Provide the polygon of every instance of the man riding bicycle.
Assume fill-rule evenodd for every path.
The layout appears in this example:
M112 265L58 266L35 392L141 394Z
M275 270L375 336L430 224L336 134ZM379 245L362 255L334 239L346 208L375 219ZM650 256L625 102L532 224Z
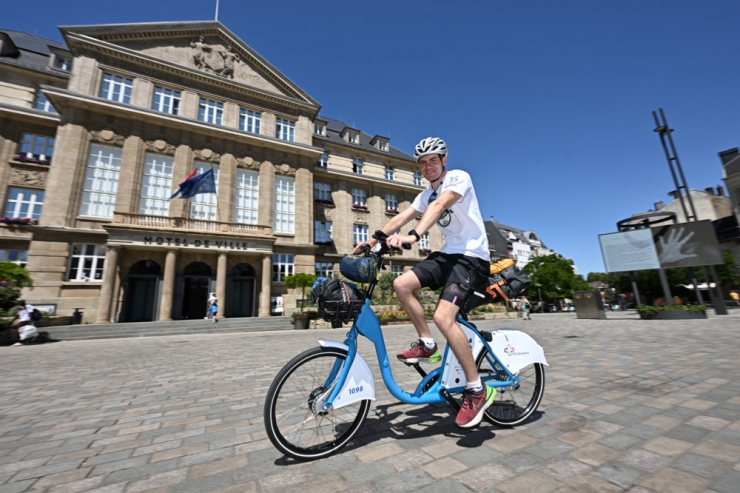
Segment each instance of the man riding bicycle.
M456 418L458 427L469 428L479 424L485 411L493 402L496 392L492 387L482 385L467 338L455 321L458 312L472 292L479 280L488 275L490 264L487 236L470 176L462 170L446 170L447 158L447 146L440 138L428 137L417 144L414 154L423 175L431 184L417 196L411 206L388 221L381 230L388 235L387 244L395 249L416 242L436 223L444 237L444 246L395 280L394 287L400 302L417 331L420 341L412 343L411 348L399 354L398 359L404 363L415 364L422 361L435 363L442 359L426 321L423 307L413 293L426 286L432 290L443 288L432 319L462 366L467 380L461 408ZM393 234L415 218L423 214L416 226L405 235ZM360 243L355 249L357 253L365 243Z

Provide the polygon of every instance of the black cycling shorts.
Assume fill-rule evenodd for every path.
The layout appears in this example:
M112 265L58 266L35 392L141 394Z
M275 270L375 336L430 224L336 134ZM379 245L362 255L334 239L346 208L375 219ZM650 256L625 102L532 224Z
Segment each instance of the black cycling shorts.
M458 254L448 254L440 252L435 252L411 269L419 280L422 287L427 287L433 290L443 288L440 298L462 307L476 285L489 274L490 263L480 258Z

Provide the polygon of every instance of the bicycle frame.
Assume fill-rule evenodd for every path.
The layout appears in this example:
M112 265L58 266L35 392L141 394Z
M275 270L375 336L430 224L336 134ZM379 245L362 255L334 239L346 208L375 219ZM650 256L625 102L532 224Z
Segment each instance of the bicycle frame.
M339 408L367 397L371 393L371 399L375 398L374 380L364 359L357 352L357 338L359 334L366 337L374 344L384 384L391 394L401 402L416 405L442 403L448 400L444 393L462 392L464 388L464 375L454 354L448 345L445 350L441 364L423 377L413 393L406 392L398 386L393 376L380 324L370 305L371 301L369 297L343 343L331 341L320 341L323 346L345 347L349 352L345 361L336 360L324 387L333 389L328 396L324 395L323 402L319 403L322 409L326 410L333 406ZM510 344L511 351L503 350L510 356L520 356L513 370L509 369L512 364L504 364L483 335L473 326L458 314L456 321L466 334L475 359L483 348L487 349L487 356L490 366L496 370L494 375L481 375L482 382L499 390L517 386L519 382L518 369L531 362L539 362L546 363L542 349L527 335L513 329L500 329L504 331L510 330L520 335L519 339L530 351L514 353ZM362 387L362 392L352 392L353 388L347 386L348 378L355 384L363 379L373 386L370 393ZM452 382L445 382L445 377L456 371L462 378L462 385L451 385ZM504 334L506 341L514 334ZM530 340L529 346L522 336ZM456 383L461 383L458 375ZM359 367L355 366L359 358Z

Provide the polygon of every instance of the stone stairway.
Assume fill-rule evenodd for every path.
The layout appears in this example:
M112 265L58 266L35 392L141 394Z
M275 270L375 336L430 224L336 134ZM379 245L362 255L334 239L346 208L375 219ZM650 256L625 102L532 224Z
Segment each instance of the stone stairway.
M220 319L216 324L209 320L187 320L106 324L90 324L48 327L38 327L39 331L47 331L51 338L61 340L75 340L119 338L201 334L247 332L286 330L294 330L291 317L256 317L225 319Z

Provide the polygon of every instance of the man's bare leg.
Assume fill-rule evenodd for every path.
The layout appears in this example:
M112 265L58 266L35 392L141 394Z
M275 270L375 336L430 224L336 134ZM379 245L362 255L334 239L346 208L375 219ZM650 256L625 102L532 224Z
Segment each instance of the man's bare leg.
M434 320L435 324L447 340L450 347L460 363L464 371L467 382L474 382L478 380L479 376L467 338L462 330L455 321L459 308L454 304L445 300L439 300L437 308L434 314Z
M408 271L394 280L394 288L399 299L400 303L417 331L419 337L432 338L431 332L427 324L423 307L413 293L422 287L419 280L413 271Z

